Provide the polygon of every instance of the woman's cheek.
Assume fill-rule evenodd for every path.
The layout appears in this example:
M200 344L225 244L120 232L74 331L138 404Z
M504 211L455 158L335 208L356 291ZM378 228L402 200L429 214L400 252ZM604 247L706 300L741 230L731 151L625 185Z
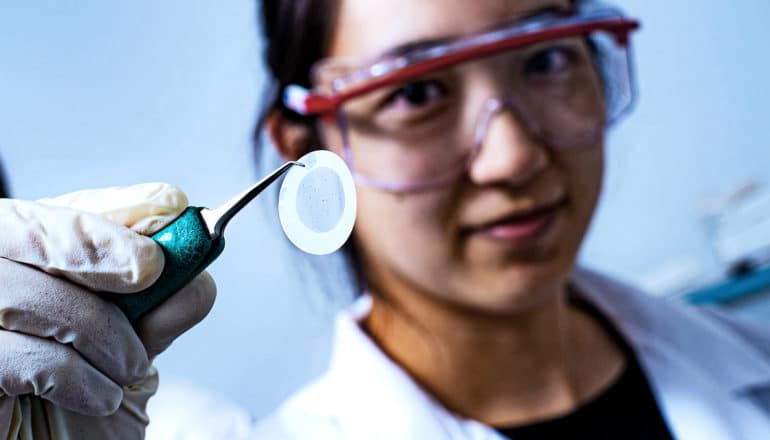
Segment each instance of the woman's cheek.
M572 190L571 196L576 206L581 218L581 223L589 223L594 212L602 188L604 173L604 149L602 145L576 152L565 158L566 161L565 168L569 170L570 181Z
M357 225L357 239L371 259L397 267L399 272L410 271L430 265L446 262L452 237L447 236L445 222L446 210L441 207L440 198L431 194L394 194L359 186L359 197Z

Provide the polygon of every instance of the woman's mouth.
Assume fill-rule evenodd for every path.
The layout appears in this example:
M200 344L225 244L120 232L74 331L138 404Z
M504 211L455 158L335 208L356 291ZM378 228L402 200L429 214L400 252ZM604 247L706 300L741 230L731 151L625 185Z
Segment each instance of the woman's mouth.
M468 229L466 234L485 238L513 243L529 241L545 234L545 233L554 222L565 203L565 199L561 198L556 202L543 205L534 209L524 212L515 213L486 224Z

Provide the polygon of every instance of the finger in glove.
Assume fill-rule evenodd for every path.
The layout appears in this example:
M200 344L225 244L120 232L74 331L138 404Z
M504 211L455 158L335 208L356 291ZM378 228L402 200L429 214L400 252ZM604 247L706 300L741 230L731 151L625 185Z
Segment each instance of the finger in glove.
M126 317L117 307L84 288L62 279L53 277L28 266L0 259L0 284L2 291L0 295L0 328L43 338L50 338L62 344L69 344L96 368L120 385L131 385L144 377L150 365L144 346Z
M96 214L114 223L128 228L142 235L151 235L163 228L181 214L188 207L188 200L185 194L176 186L164 183L144 183L131 186L84 190L52 198L42 199L37 202L48 205L64 207Z
M98 416L112 414L119 406L123 398L123 389L91 365L70 347L50 340L8 331L0 330L0 344L3 348L0 352L0 394L8 396L19 396L29 394L39 396L65 409L83 414Z
M207 272L203 272L186 286L137 322L135 328L146 349L150 359L162 352L180 335L191 328L205 317L211 309L215 301L217 289L213 279Z
M152 285L160 276L164 265L164 257L161 249L152 239L115 224L97 215L72 209L45 205L34 202L6 199L0 199L0 257L31 265L50 274L63 277L92 290L119 293L138 292Z

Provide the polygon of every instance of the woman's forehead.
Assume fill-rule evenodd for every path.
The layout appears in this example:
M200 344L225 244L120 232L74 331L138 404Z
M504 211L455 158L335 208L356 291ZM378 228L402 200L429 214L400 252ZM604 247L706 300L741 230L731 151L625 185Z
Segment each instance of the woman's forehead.
M542 10L568 7L572 2L568 0L366 0L339 0L339 6L337 20L333 28L333 35L328 56L337 57L370 58L396 47L414 42L437 40L470 33L490 27L498 23L533 14Z

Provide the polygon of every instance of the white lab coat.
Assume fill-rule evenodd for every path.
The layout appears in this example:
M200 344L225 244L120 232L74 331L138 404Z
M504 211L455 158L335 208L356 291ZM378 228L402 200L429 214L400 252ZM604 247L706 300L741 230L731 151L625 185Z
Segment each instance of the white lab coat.
M770 439L770 330L738 322L717 313L660 300L586 271L579 270L572 276L578 291L613 323L635 351L651 386L662 414L675 438L683 440ZM349 311L341 313L337 318L334 347L329 366L324 374L292 397L244 438L278 440L441 440L445 439L460 440L503 439L494 430L480 423L451 413L424 391L362 332L356 321L366 315L368 307L365 297Z

